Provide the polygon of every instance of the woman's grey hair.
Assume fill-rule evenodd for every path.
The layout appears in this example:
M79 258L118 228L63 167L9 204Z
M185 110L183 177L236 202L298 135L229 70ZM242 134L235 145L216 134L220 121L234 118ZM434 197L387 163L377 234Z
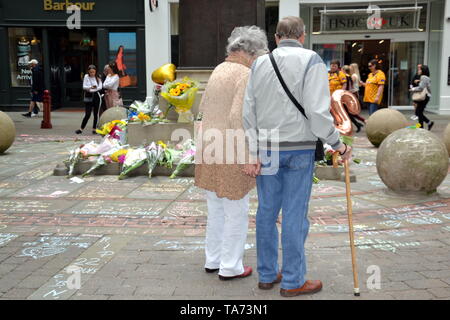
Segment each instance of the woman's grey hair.
M236 27L232 32L228 40L228 44L226 50L227 55L233 52L242 51L252 56L259 56L265 54L269 51L268 46L268 42L267 37L265 31L258 27L253 25L253 26Z

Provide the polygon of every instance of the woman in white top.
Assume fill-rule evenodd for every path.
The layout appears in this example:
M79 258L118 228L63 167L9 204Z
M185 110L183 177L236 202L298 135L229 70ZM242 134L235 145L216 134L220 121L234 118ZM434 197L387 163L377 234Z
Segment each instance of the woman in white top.
M118 106L123 106L123 103L118 91L120 82L119 75L118 76L119 71L115 62L111 62L107 70L108 74L102 86L106 89L105 92L105 101L107 109Z
M101 79L97 75L97 68L93 65L88 66L88 72L85 76L83 82L84 97L85 109L85 115L82 121L81 127L75 133L80 135L86 126L92 112L94 114L94 118L92 134L96 134L95 130L97 125L99 108L101 103L101 97L99 91L102 90L102 83Z

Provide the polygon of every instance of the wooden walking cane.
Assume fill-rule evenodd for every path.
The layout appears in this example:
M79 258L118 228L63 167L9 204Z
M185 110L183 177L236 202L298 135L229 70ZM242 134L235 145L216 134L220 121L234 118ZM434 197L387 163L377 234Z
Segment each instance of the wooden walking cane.
M356 258L355 251L353 226L352 211L351 191L350 188L350 177L348 160L344 160L345 174L346 191L347 203L347 212L348 216L349 232L351 251L352 265L354 285L354 296L360 296L358 277Z

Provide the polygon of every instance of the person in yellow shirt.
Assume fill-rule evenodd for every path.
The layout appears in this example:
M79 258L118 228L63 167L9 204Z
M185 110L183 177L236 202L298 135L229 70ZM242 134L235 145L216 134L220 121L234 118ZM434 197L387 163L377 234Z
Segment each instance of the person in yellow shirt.
M330 70L328 75L330 94L331 96L335 90L342 89L346 90L347 80L346 76L340 69L340 62L337 60L333 60L330 64Z
M367 82L360 82L360 85L364 86L365 88L364 98L363 101L369 104L369 115L370 115L377 111L382 100L383 96L383 92L386 81L386 77L384 73L380 68L378 61L375 58L368 62L368 66L371 72L368 76Z

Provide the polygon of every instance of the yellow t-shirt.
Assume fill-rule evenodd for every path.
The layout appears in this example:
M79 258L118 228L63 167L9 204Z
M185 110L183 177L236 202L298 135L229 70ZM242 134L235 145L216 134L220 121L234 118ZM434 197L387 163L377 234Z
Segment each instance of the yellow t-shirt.
M329 86L330 91L330 95L332 95L335 90L342 89L344 84L347 82L346 75L341 71L339 71L339 74L329 72L328 74Z
M365 102L372 103L380 104L382 100L383 96L383 92L381 93L378 101L375 101L376 96L380 85L385 85L386 79L384 72L380 70L375 74L371 73L370 73L366 82L364 97L363 101Z

